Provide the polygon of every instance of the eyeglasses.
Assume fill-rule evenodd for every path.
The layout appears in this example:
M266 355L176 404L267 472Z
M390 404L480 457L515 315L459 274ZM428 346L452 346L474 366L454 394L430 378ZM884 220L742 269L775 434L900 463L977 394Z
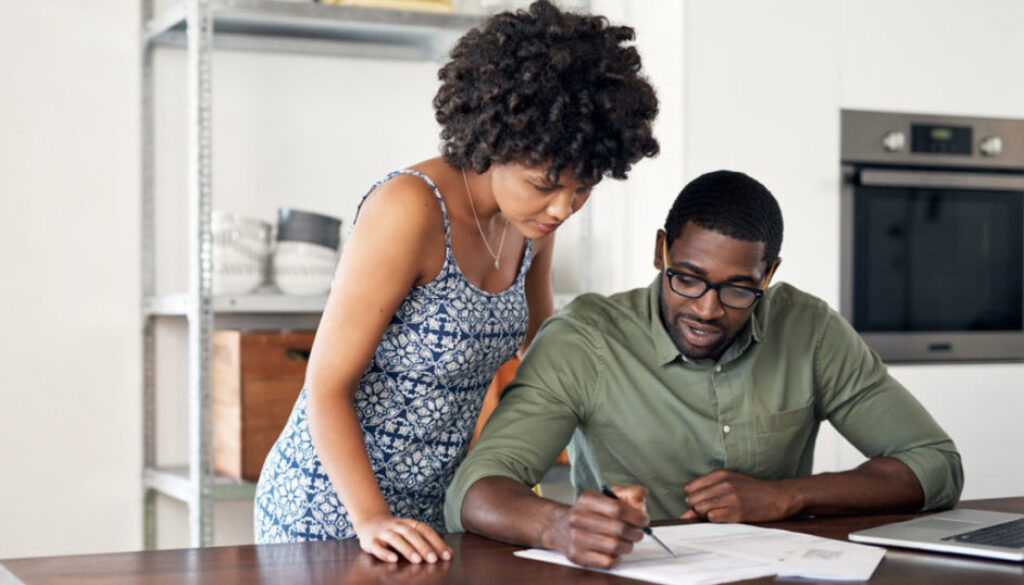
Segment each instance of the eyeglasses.
M685 298L696 299L701 297L710 289L715 290L722 305L735 309L744 310L750 308L764 293L763 289L726 283L714 284L701 277L669 268L667 249L667 239L663 247L663 261L665 273L668 279L669 285L673 292ZM774 270L774 265L765 278L765 284L769 280Z

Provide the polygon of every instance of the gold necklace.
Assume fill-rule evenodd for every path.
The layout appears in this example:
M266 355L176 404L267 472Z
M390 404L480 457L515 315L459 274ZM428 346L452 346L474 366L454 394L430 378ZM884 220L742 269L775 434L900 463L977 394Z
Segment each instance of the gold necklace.
M503 248L508 227L508 221L506 219L497 253L494 252L485 236L475 208L472 195L468 184L468 180L464 168L461 169L467 194L475 221L484 244L489 254L493 258L495 269L498 269L502 250Z

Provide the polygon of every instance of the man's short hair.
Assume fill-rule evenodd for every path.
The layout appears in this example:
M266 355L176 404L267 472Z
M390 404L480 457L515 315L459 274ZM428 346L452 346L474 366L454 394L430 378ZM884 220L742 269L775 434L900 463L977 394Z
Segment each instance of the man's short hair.
M783 223L781 211L775 198L763 184L741 172L722 170L703 174L687 184L679 194L667 216L664 227L669 247L679 235L684 225L690 221L705 229L712 230L732 238L766 244L763 258L769 265L778 257L783 235Z

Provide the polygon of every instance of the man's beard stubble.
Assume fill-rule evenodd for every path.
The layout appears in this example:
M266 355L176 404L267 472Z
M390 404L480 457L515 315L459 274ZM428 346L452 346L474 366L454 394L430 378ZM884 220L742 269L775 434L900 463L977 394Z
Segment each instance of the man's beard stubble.
M721 340L713 346L697 350L685 342L684 338L675 320L683 318L712 326L724 331L725 329L719 322L714 320L710 321L704 320L692 314L682 313L676 313L670 320L668 308L663 296L659 296L661 319L662 323L679 352L686 358L690 360L699 360L706 359L713 355L720 355L735 339L742 328L723 336Z

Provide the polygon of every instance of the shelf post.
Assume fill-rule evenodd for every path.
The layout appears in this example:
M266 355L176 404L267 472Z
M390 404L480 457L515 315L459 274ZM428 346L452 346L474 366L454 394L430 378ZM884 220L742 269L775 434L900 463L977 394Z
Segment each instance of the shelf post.
M143 472L156 465L155 348L155 322L145 309L146 300L155 294L155 203L154 149L155 139L153 55L153 44L146 39L141 39L140 112L140 155L141 169L140 236L142 244L141 263L140 311L142 324L142 396L144 442L143 447ZM156 548L156 491L143 483L143 547L148 550ZM153 16L153 0L142 0L140 9L141 31Z
M213 545L212 442L211 420L212 402L212 242L210 221L212 201L212 123L211 116L212 30L213 22L209 0L188 0L186 10L188 84L188 108L189 278L188 336L189 340L189 407L190 453L189 470L192 492L189 508L190 545L194 547Z

